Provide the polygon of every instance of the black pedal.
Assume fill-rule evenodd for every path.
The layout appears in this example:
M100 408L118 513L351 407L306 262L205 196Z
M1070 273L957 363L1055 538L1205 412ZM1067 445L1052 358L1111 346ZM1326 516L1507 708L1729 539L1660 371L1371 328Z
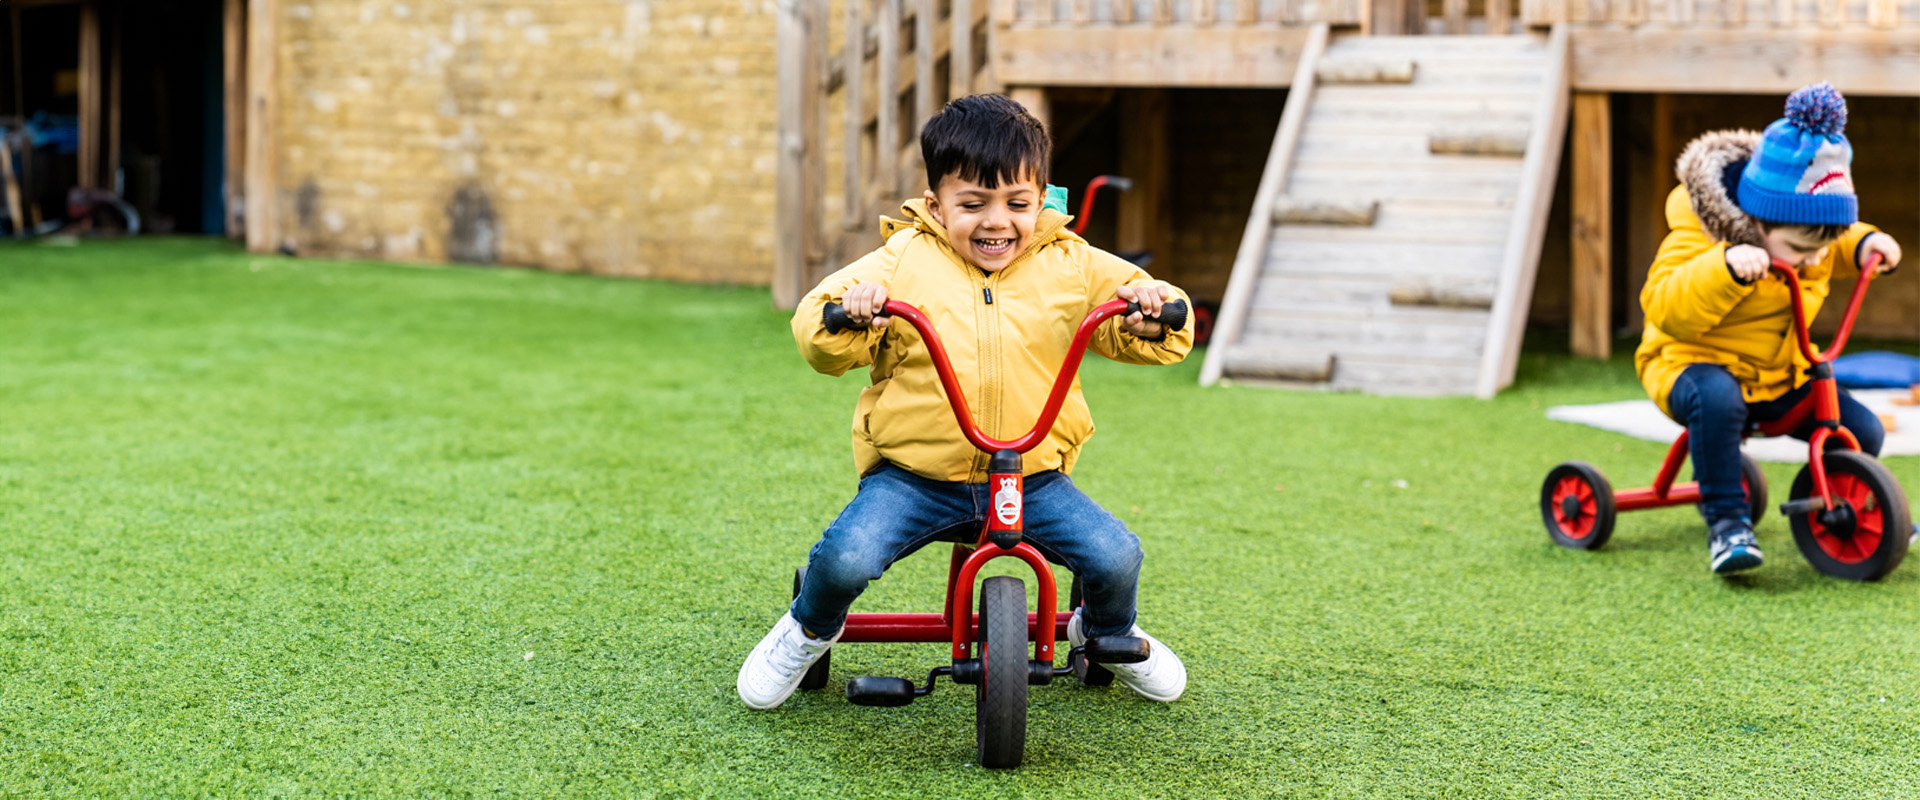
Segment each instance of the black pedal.
M1100 664L1126 664L1143 662L1151 656L1150 645L1146 639L1132 636L1104 636L1087 639L1084 646L1084 654L1088 662Z
M862 676L850 680L846 686L845 693L849 702L863 706L895 707L909 705L917 695L916 688L912 682L903 678L872 676Z

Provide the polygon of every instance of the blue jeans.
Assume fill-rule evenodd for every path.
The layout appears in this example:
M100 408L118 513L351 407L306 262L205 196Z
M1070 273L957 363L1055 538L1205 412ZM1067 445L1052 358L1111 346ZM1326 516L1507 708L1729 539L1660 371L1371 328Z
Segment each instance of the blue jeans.
M813 637L826 638L840 631L852 602L893 563L933 541L975 540L990 506L988 485L929 480L888 463L862 477L856 496L811 549L806 578L790 612ZM1028 475L1024 481L1024 539L1052 562L1062 564L1083 580L1085 610L1082 623L1087 636L1126 634L1134 624L1137 581L1143 554L1138 538L1121 522L1079 491L1068 476L1055 470Z
M1690 454L1702 495L1701 511L1710 524L1729 517L1745 517L1749 512L1742 482L1739 449L1743 432L1752 424L1777 420L1787 415L1795 405L1811 392L1811 381L1776 399L1757 403L1745 403L1740 383L1720 364L1697 363L1688 367L1675 382L1668 401L1673 418L1687 426L1690 436ZM1841 389L1839 395L1842 425L1854 434L1864 451L1877 457L1884 441L1884 430L1877 416ZM1810 420L1790 435L1805 441L1817 426Z

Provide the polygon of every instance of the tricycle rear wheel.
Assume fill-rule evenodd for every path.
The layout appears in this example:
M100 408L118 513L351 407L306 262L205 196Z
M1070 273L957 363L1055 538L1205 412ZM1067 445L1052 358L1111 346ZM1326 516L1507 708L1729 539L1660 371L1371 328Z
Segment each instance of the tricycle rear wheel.
M1561 546L1573 549L1598 549L1610 538L1616 517L1616 504L1610 484L1598 469L1583 461L1569 461L1558 465L1550 471L1541 488L1540 506L1544 524L1552 540Z
M799 684L800 690L816 690L825 687L829 679L832 652L830 648L806 673ZM791 596L796 599L804 582L808 567L802 566L795 571Z
M1023 761L1029 679L1026 595L1023 581L1011 576L988 577L982 584L976 653L984 668L984 675L977 689L976 708L976 739L978 762L988 768L1010 768L1019 766Z
M1822 455L1830 490L1836 502L1851 509L1854 519L1851 530L1834 530L1822 524L1820 511L1789 517L1796 545L1816 571L1829 576L1862 581L1878 580L1895 570L1907 554L1912 523L1907 498L1889 469L1868 455L1849 450L1829 450ZM1811 465L1802 469L1791 487L1790 498L1796 501L1814 495Z

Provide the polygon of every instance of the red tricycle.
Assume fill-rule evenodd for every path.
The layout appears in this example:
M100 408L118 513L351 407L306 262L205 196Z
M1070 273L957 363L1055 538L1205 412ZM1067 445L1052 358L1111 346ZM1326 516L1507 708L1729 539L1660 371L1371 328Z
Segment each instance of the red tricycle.
M1034 428L1016 440L1004 441L988 437L976 426L941 340L928 317L914 306L892 299L885 304L885 313L910 323L922 337L961 430L969 442L991 456L992 509L979 536L969 544L956 543L951 555L945 606L940 613L849 613L838 644L866 642L949 642L952 664L931 669L924 688L905 678L858 676L845 685L847 700L862 706L901 706L932 692L939 675L976 688L976 750L981 767L1012 768L1023 762L1028 687L1070 673L1087 685L1106 685L1114 679L1102 663L1136 663L1149 657L1147 641L1129 636L1094 637L1069 652L1068 667L1055 669L1055 642L1066 639L1071 612L1058 610L1056 582L1044 556L1023 540L1023 454L1045 440L1063 404L1092 335L1107 318L1141 312L1138 304L1116 298L1094 308L1079 326ZM1024 582L1016 576L995 576L982 581L977 615L973 612L976 577L986 562L1003 557L1016 557L1032 567L1038 588L1037 610L1028 612ZM1157 320L1175 332L1186 326L1187 303L1177 300L1164 305ZM822 324L833 334L850 328L853 322L838 303L826 304ZM819 689L827 682L831 650L813 665L800 684L801 689ZM1068 609L1080 605L1080 580L1075 578ZM796 596L805 576L804 566L794 576ZM1034 646L1031 661L1025 653L1028 643Z
M1881 579L1899 565L1908 551L1911 522L1907 498L1891 471L1861 450L1855 435L1840 424L1839 397L1831 362L1844 347L1881 256L1873 254L1864 265L1831 347L1821 353L1812 346L1797 272L1790 264L1775 259L1770 270L1788 285L1797 344L1811 366L1807 373L1814 386L1805 399L1779 420L1749 426L1748 435L1785 436L1812 423L1808 464L1796 476L1787 502L1778 509L1789 521L1798 549L1816 570L1829 576L1866 581ZM1670 449L1652 487L1615 492L1598 469L1582 461L1567 461L1550 470L1540 492L1542 521L1555 544L1574 549L1597 549L1610 538L1617 512L1698 503L1701 497L1697 482L1673 483L1688 454L1689 436L1684 430ZM1757 464L1742 454L1742 471L1752 520L1757 523L1767 507L1767 484Z

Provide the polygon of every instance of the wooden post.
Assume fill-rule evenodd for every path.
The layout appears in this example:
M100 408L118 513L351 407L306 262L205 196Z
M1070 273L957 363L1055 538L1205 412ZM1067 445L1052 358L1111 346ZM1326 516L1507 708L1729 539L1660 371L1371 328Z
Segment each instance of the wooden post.
M1611 205L1611 135L1610 96L1603 92L1575 92L1573 102L1571 302L1572 322L1572 350L1575 355L1605 360L1610 356L1611 264L1609 213Z
M1118 240L1119 250L1148 250L1156 253L1156 264L1165 276L1164 266L1169 263L1168 242L1172 209L1170 154L1170 97L1163 88L1123 90L1120 96L1119 117L1123 122L1120 134L1120 173L1134 181L1134 188L1119 197Z
M844 112L843 141L843 192L842 229L854 230L862 226L865 213L865 188L861 169L864 111L861 82L864 60L864 14L865 0L845 0L843 51L843 102ZM967 0L956 0L957 5Z
M1845 22L1846 10L1845 0L1818 0L1817 8L1819 23L1822 27L1837 28Z
M78 58L79 93L78 102L79 120L78 185L85 190L99 187L102 132L101 127L101 85L100 30L98 8L92 0L86 0L80 6Z
M1045 127L1050 138L1053 133L1051 125L1050 103L1045 89L1041 87L1021 86L1008 88L1007 94L1010 98L1024 107Z
M1794 25L1796 14L1795 10L1796 0L1773 0L1773 22L1776 26L1787 27Z
M1746 21L1746 8L1747 0L1724 0L1724 7L1723 12L1725 25L1732 27L1743 26Z
M248 250L255 252L272 252L280 246L277 201L278 163L274 149L277 107L278 0L248 0L247 17L248 36L246 50L248 67L246 81L248 100L246 131L246 237Z
M1256 24L1259 20L1259 5L1257 0L1235 0L1235 23L1242 25L1249 25ZM1117 4L1122 5L1126 4L1127 0L1116 0Z
M112 19L107 77L107 155L105 163L106 172L103 185L118 194L122 189L118 181L121 165L122 94L122 19L125 13L121 8L115 8L112 13Z
M972 50L973 38L973 0L951 0L951 41L949 49L949 99L958 98L974 93L973 78L976 71Z
M1511 0L1486 0L1487 32L1491 35L1508 35L1511 30Z
M1898 0L1869 0L1868 7L1868 21L1871 26L1879 29L1892 28L1899 24L1899 17Z
M820 268L829 256L826 225L827 165L826 147L831 123L828 107L828 66L831 58L829 32L831 14L829 0L807 0L805 21L808 27L807 57L805 63L805 92L803 110L805 121L806 186L804 190L806 222L803 232L806 244L806 258L796 286L795 301L825 275Z
M1216 0L1190 0L1193 14L1193 25L1206 26L1214 24L1217 18L1216 9Z
M1075 25L1084 26L1092 21L1092 0L1073 0L1072 7L1072 20Z
M1051 24L1055 19L1054 0L1033 0L1033 13L1031 18L1034 23L1041 24Z
M876 103L876 138L875 161L881 202L888 203L898 200L900 143L898 114L899 106L900 4L903 0L880 0L878 35Z
M225 211L225 229L228 238L241 238L244 234L244 182L246 158L246 124L245 41L246 21L244 0L224 0L223 17L223 87L225 142L225 168L221 187Z
M4 190L6 206L12 230L12 235L16 238L24 238L27 234L19 183L12 169L12 153L8 137L0 134L0 190Z
M918 0L915 29L915 74L914 99L915 115L912 126L913 131L919 131L936 111L939 104L934 85L934 48L932 43L937 0Z
M1444 0L1443 4L1444 24L1444 32L1449 35L1461 35L1467 33L1467 16L1468 4L1467 0Z
M1132 0L1111 0L1113 20L1117 24L1128 24L1134 21Z
M812 121L809 111L817 88L807 64L814 53L808 9L816 0L780 0L776 22L777 58L777 96L776 251L771 287L775 307L784 309L796 306L802 293L812 239L808 227L817 227L818 219L808 218L810 154L807 147Z
M1152 0L1152 23L1157 26L1164 26L1171 23L1173 19L1173 13L1172 0ZM1040 0L1044 3L1050 0Z

